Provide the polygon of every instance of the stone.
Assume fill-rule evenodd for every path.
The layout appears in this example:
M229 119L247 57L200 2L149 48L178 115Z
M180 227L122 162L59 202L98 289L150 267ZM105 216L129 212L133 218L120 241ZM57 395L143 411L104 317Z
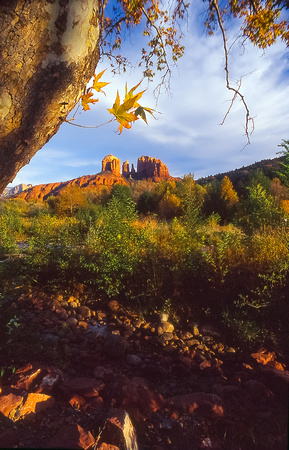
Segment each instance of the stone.
M16 420L26 418L26 416L30 416L33 415L53 406L56 400L52 397L44 394L33 393L29 393L27 398L23 406L20 408L19 413L20 413Z
M93 371L93 376L96 378L102 379L111 378L114 372L111 367L107 366L97 366Z
M209 418L213 418L222 417L224 414L224 406L223 401L220 397L214 394L199 392L189 394L183 395L173 397L166 400L166 405L171 408L191 413L197 412L199 414Z
M0 412L5 416L11 419L13 419L18 408L19 408L23 401L23 397L19 395L16 395L12 393L10 393L10 394L2 396L0 396Z
M30 364L25 365L27 366L22 367L15 372L9 379L10 385L20 389L23 389L27 391L35 385L37 379L41 374L44 375L42 369L38 366Z
M123 358L127 348L128 344L121 336L111 334L107 334L105 338L104 345L104 351L107 356L114 358L119 359Z
M58 369L52 368L48 368L48 374L43 377L39 386L36 390L36 393L39 393L50 394L55 388L62 380L63 376L62 372Z
M75 409L79 410L86 404L86 400L81 396L77 394L75 394L70 398L69 402L71 406Z
M139 356L135 355L127 355L126 358L127 365L128 364L134 367L140 366L142 364L142 360Z
M42 341L46 344L51 345L55 345L55 346L59 343L60 337L56 335L49 333L45 333L47 334L43 334L42 339Z
M80 378L71 378L64 381L63 386L65 390L82 395L87 396L85 395L94 394L96 397L98 394L98 392L102 386L101 382L92 377L82 377Z
M164 400L162 396L157 392L153 390L149 389L145 381L141 378L137 377L133 381L123 375L119 375L121 376L116 377L112 387L112 391L118 399L118 404L125 410L129 412L134 411L137 409L142 413L149 414L158 410L162 408L164 404Z
M111 300L110 302L109 300L108 307L109 308L111 312L117 312L119 309L119 303L115 300Z
M103 442L103 444L102 442L99 447L98 445L96 448L98 450L119 450L119 447L118 447L114 445L108 444Z
M250 394L253 399L259 402L266 402L266 401L274 399L274 394L262 383L256 380L252 379L248 381L247 381L244 386Z
M77 312L84 318L90 318L91 316L91 311L89 307L82 305L77 308Z
M194 336L198 336L200 333L197 325L193 325L192 332L193 330L193 334Z
M48 447L53 448L57 448L78 449L80 448L85 450L93 446L95 442L95 440L90 432L82 428L77 424L75 423L70 425L65 425L60 428L56 434L50 441Z
M236 353L236 351L233 347L229 347L226 351L227 353L232 354Z
M120 160L114 156L112 155L107 155L102 161L102 172L106 172L104 171L110 172L115 175L118 176L120 176Z
M162 163L162 161L158 159L147 156L140 156L142 157L138 158L137 165L137 173L139 177L144 178L149 178L156 179L160 178L162 179L166 179L170 178L170 176L166 165Z
M210 336L214 338L219 338L219 340L222 336L222 334L219 329L214 326L210 324L203 324L200 328L201 333L204 335Z
M121 409L113 409L110 414L108 418L106 419L105 426L101 434L101 439L106 442L104 443L116 445L120 450L138 450L138 446L136 432L131 422L130 418L128 414L125 410Z
M78 320L77 319L73 317L69 317L67 320L67 324L70 326L74 326L78 324Z
M162 322L157 328L157 333L159 336L163 334L164 333L168 332L169 333L173 333L174 329L174 325L168 322Z
M169 314L162 312L158 314L158 318L160 323L163 323L168 322Z
M174 339L174 334L173 336L172 332L165 332L161 335L161 339L165 340L166 341L170 341Z

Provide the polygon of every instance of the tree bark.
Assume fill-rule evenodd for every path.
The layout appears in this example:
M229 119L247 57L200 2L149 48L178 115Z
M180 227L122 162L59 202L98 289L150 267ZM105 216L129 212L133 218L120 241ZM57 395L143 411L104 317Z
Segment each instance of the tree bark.
M28 163L34 155L58 130L61 124L79 99L87 83L92 76L99 59L99 0L0 0L0 194L13 179L21 168Z

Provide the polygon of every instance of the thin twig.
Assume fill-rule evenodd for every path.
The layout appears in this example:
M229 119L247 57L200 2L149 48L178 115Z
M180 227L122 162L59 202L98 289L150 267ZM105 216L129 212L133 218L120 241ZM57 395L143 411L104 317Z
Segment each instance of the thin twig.
M72 125L83 128L98 128L110 123L114 121L116 119L112 119L106 122L96 126L87 126L79 124L74 123L70 120L74 120L72 119L66 119L65 122L71 125Z
M250 112L247 104L244 97L240 92L241 80L239 81L239 85L237 89L230 85L229 74L229 58L228 54L226 33L224 28L222 19L218 4L217 5L217 0L211 0L211 5L215 10L217 14L218 23L220 27L222 33L225 58L226 85L227 89L234 92L233 99L232 97L231 103L227 112L225 115L223 120L221 124L225 124L224 123L237 97L239 97L244 107L246 112L245 125L245 132L247 139L247 145L250 144L250 136L254 130L254 119L250 116ZM251 125L252 129L250 132L250 126Z

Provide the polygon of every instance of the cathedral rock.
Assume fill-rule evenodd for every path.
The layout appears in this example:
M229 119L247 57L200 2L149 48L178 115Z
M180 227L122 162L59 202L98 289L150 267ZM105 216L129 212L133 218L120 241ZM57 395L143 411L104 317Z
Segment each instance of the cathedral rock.
M133 179L137 180L150 179L157 182L166 179L171 179L167 167L161 160L147 156L141 156L137 162L137 170L135 170L134 165L130 165L128 161L124 162L122 166L122 176L120 172L120 160L112 155L107 155L102 161L102 171L95 175L84 176L65 182L44 184L31 187L15 196L22 198L28 201L35 200L46 200L50 195L57 196L66 188L70 186L77 186L85 190L97 190L104 186L109 189L116 184L128 185L128 180Z
M122 169L122 175L127 178L131 177L131 178L140 180L143 179L153 179L154 181L158 181L171 178L167 167L161 160L147 156L141 156L137 162L137 170L135 171L133 164L131 170L129 170L129 164L127 161L123 164Z

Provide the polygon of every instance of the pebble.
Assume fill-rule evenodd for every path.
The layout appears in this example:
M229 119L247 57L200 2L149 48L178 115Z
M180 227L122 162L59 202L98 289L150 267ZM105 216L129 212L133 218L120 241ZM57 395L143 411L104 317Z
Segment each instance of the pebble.
M135 367L140 366L142 364L142 360L139 356L131 354L129 354L126 356L126 360L127 364L128 364Z
M115 300L111 300L108 304L108 308L111 310L109 311L116 312L119 310L119 303Z
M163 323L168 322L169 314L162 312L158 314L158 318L160 323Z

